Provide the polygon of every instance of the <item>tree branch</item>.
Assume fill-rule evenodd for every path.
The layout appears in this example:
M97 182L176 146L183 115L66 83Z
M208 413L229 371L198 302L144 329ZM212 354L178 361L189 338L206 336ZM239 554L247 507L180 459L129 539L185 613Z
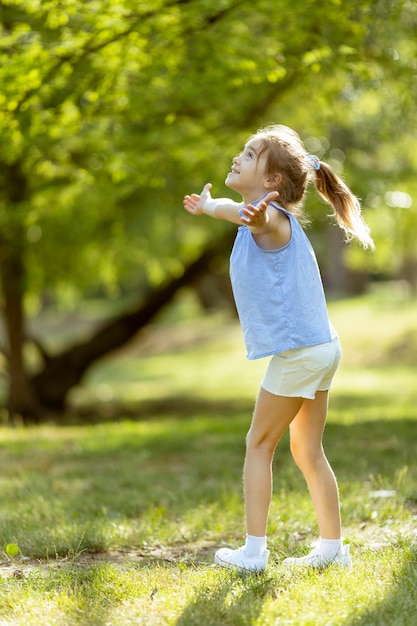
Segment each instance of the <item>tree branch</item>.
M55 63L51 66L43 78L42 84L27 91L15 107L14 112L18 113L23 105L27 102L29 98L38 92L44 83L49 83L63 63L74 61L72 66L75 67L89 56L126 37L133 32L137 25L145 20L158 15L161 11L149 10L144 13L132 13L124 17L127 22L134 21L129 27L122 31L95 45L91 45L103 31L98 32L94 32L87 44L83 49L58 56ZM167 2L164 8L168 8L178 5L189 4L193 0L174 0L171 2Z
M66 396L69 390L80 382L86 371L91 365L114 350L121 348L152 320L161 309L168 304L180 288L190 284L207 270L210 262L213 258L228 251L235 235L234 229L227 229L226 234L213 245L209 246L199 257L188 265L181 276L172 280L158 288L149 292L143 304L134 310L104 324L90 339L71 346L60 353L49 357L42 371L35 375L31 382L42 405L47 408L60 411L64 408Z

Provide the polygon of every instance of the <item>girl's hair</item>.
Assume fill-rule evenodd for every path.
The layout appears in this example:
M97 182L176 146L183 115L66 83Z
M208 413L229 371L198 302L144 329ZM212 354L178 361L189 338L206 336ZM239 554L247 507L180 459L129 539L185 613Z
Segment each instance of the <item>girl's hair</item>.
M301 221L306 221L303 209L303 200L309 183L312 178L320 196L333 207L338 225L345 231L347 240L357 238L365 248L374 248L374 243L371 237L369 228L361 216L361 208L360 203L340 177L333 170L328 164L313 158L307 151L297 133L288 127L281 125L270 125L259 130L249 139L260 139L263 143L260 153L266 153L266 173L271 174L280 173L282 178L276 189L279 193L279 203Z

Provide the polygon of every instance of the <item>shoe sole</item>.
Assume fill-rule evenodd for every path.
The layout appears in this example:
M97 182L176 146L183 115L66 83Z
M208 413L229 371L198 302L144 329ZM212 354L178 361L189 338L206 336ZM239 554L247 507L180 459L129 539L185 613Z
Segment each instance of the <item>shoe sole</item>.
M308 568L320 570L326 569L330 567L337 566L346 569L352 568L352 562L345 563L347 562L337 562L331 561L327 563L317 564L318 565L303 562L299 563L295 562L287 562L286 563L284 559L283 565L288 568L297 569L304 568Z
M246 568L243 566L230 563L221 559L216 555L214 560L215 564L221 567L238 571L244 573L261 573L265 571L266 567L262 568Z

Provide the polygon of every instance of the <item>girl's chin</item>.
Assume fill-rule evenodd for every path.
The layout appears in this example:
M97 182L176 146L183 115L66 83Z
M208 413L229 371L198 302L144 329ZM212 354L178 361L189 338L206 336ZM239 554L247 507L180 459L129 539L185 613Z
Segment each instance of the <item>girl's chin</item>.
M236 191L239 191L234 183L233 178L229 173L227 177L226 176L225 184L227 187Z

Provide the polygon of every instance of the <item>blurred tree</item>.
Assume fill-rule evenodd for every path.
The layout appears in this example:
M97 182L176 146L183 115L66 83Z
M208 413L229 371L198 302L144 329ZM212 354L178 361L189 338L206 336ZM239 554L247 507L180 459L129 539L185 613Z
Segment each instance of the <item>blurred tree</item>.
M121 289L133 286L143 297L143 309L152 287L158 293L196 263L201 254L205 260L226 226L191 219L181 209L181 196L211 179L218 190L233 156L253 129L274 119L297 127L323 157L332 139L333 160L341 165L345 154L353 164L349 171L364 190L369 171L379 165L380 143L390 134L387 124L377 125L393 112L384 90L401 106L401 136L410 135L410 119L415 100L415 44L416 6L404 0L393 3L382 0L330 1L325 9L312 0L295 5L287 0L220 0L155 0L148 2L128 0L4 0L0 8L0 252L2 292L10 377L8 413L38 419L46 407L63 407L66 393L93 360L116 344L91 351L82 368L69 347L64 368L75 370L63 386L62 355L52 355L37 341L44 358L43 370L29 373L23 357L25 338L25 302L48 292L68 302L100 285L116 297ZM397 180L415 169L411 149L408 158L396 172ZM352 263L361 268L368 260L355 249ZM121 343L140 328L141 322L128 326ZM371 154L368 128L376 125ZM399 266L411 253L398 250ZM315 199L310 203L313 213L323 210ZM376 115L370 115L365 103L373 101ZM368 198L370 206L376 203L374 191ZM415 214L410 210L408 216L415 225ZM98 342L93 337L84 350ZM409 91L400 86L409 79ZM374 176L375 190L382 180ZM392 143L400 146L399 134ZM392 171L386 178L395 181Z

